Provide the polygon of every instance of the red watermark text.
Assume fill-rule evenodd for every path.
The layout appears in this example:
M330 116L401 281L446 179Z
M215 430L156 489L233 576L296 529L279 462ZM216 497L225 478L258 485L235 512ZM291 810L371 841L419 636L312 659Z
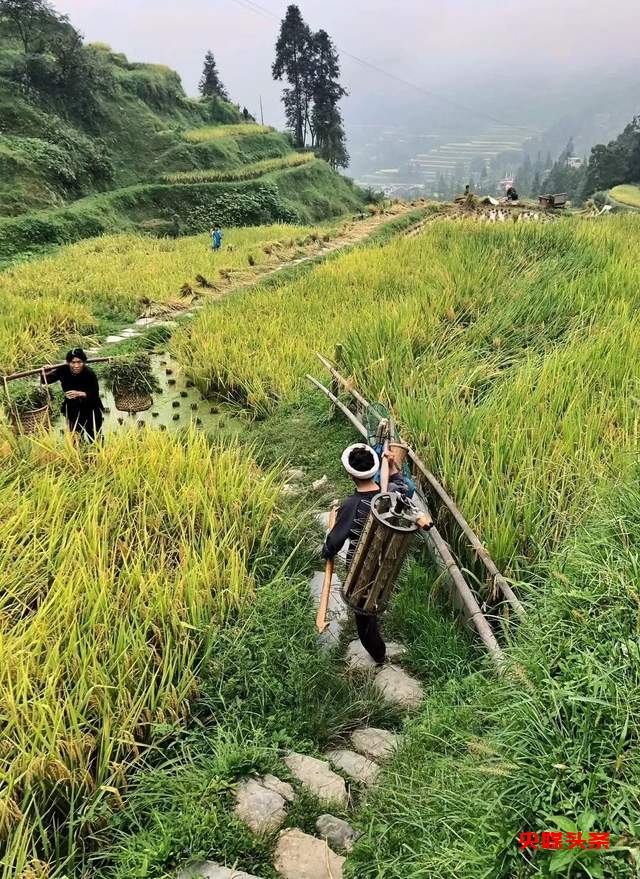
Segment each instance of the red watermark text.
M519 850L523 851L528 849L539 850L569 850L576 849L589 850L610 849L610 833L591 832L586 836L579 832L544 831L540 833L534 832L522 832L519 836Z

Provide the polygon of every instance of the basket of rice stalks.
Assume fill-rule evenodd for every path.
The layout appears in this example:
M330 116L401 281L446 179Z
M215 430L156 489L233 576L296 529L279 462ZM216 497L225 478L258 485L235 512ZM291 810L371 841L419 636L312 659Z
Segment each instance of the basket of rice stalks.
M32 434L41 429L48 429L50 425L50 407L51 401L49 393L45 387L25 381L16 382L10 393L5 383L6 399L6 408L12 427L17 434Z
M161 390L159 384L153 372L150 359L147 354L136 354L135 356L112 361L106 371L106 382L113 394L117 411L133 413L145 411L151 408L153 404L152 392Z

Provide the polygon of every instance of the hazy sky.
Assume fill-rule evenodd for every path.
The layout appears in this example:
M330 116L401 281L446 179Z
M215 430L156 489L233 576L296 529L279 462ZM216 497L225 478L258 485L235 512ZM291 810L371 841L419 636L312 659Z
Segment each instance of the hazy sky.
M615 71L639 62L640 5L638 0L383 0L299 0L302 14L313 29L325 28L341 49L453 100L467 97L474 107L510 121L517 117L517 107L501 106L498 97L510 83L519 82L541 96L571 80L579 91L581 78L597 69L615 77ZM287 0L53 0L60 13L65 11L89 41L104 41L133 60L163 63L180 72L186 91L194 95L205 51L211 47L232 98L257 112L259 93L263 97L266 122L279 125L282 121L279 97L281 86L271 81L270 70L279 21L286 9ZM375 121L382 102L439 106L436 102L342 55L343 79L351 94L344 108L348 118L362 122ZM255 11L255 3L269 10L276 18Z

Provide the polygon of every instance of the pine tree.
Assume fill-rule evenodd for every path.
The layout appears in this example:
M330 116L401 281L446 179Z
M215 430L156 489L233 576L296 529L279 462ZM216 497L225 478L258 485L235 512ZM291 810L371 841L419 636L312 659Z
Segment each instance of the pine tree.
M218 73L214 56L211 50L208 50L205 56L203 71L199 84L199 90L203 97L216 97L226 101L230 100Z
M290 5L282 22L279 36L276 45L276 57L272 67L273 78L279 81L286 79L290 87L283 90L283 100L287 122L293 132L295 146L301 148L305 146L310 120L310 111L313 94L313 40L311 32L301 15L299 8L295 5Z
M320 157L324 159L334 168L347 167L349 162L349 156L346 149L346 139L341 112L338 108L339 101L348 94L339 81L340 70L338 54L327 32L321 29L312 38L313 55L312 62L313 98L314 104L310 122L313 140Z

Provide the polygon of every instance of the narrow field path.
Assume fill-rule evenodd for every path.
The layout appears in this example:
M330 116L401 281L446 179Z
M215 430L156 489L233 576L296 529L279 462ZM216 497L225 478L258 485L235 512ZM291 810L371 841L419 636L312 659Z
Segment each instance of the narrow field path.
M237 784L233 809L237 818L257 837L274 835L273 868L284 879L342 879L344 866L355 843L362 834L343 818L362 804L378 781L385 763L391 760L402 741L402 735L389 729L365 725L329 745L320 756L290 751L281 756L289 781L270 774L256 778L248 776ZM372 686L382 700L398 713L408 714L419 708L425 696L424 685L401 666L407 650L402 643L388 642L386 663L378 668L357 638L345 645L343 638L350 615L340 596L340 579L334 574L328 611L329 630L317 637L322 650L337 649L343 653L343 673L356 680L359 687ZM177 879L259 879L261 878L214 861L200 861L181 870ZM288 812L299 797L310 796L317 807L313 815L315 834L294 826L284 827ZM324 572L319 570L308 581L314 608L318 608ZM323 528L327 527L328 514L318 514L318 521Z
M209 301L214 301L249 288L264 279L285 270L316 261L346 248L362 243L381 227L417 209L415 203L395 204L388 210L361 220L353 220L333 237L325 240L321 237L298 249L288 258L250 270L239 270L230 272L227 278L220 281L217 286L222 285L223 289L197 291L195 295L184 300L169 303L151 302L140 317L132 324L124 326L114 334L108 336L99 344L87 349L89 354L94 356L103 352L106 346L116 345L123 341L141 336L145 329L155 326L177 327L176 317L189 318ZM305 254L300 255L301 248Z

